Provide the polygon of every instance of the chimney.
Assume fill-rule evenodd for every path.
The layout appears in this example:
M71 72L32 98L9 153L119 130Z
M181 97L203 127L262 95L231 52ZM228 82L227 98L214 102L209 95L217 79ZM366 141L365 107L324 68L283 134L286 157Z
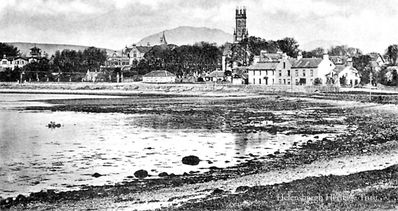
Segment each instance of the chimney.
M298 51L297 60L299 60L303 58L303 56L301 50L299 53Z
M326 52L323 56L323 60L329 60L329 56Z
M352 67L353 65L353 61L352 57L351 57L347 59L347 66L348 66Z

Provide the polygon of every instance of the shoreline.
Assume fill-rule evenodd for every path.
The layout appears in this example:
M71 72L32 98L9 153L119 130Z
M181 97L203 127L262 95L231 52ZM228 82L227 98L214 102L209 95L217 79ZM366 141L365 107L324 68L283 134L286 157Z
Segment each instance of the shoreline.
M254 187L260 187L265 184L260 184L263 180L260 175L269 176L270 168L274 171L290 169L298 166L309 165L313 163L338 157L344 155L354 156L357 154L368 154L376 150L373 145L360 145L353 149L352 143L348 140L339 140L350 145L342 147L335 144L333 140L320 140L316 142L308 143L299 150L275 155L268 164L264 165L263 161L257 161L253 157L253 161L246 164L248 166L233 167L229 169L216 169L208 175L192 175L171 177L166 179L149 181L141 190L139 186L143 181L139 180L129 184L119 184L112 186L88 187L88 190L66 192L56 193L52 191L40 192L32 195L28 197L24 196L20 196L8 202L3 200L1 204L2 207L10 207L41 206L45 207L50 206L55 203L62 207L64 203L75 203L82 202L81 198L84 194L92 197L83 201L86 205L90 205L89 201L95 201L99 199L106 199L107 202L116 202L124 206L133 205L134 207L160 203L160 200L155 199L141 200L137 201L136 195L150 195L147 189L152 188L159 193L166 189L171 188L165 198L166 201L171 200L170 205L184 203L188 199L192 199L196 197L205 197L212 196L214 192L218 189L225 191L226 195L232 195L230 191L238 187L234 186L228 190L221 189L225 186L216 186L215 183L224 184L223 181L230 181L235 182L245 180L246 177L251 178L259 176L257 180L252 180ZM181 199L171 197L170 191L181 191ZM366 108L367 104L358 103L351 105L344 105L347 103L336 103L337 105L357 108L357 104L361 104ZM382 151L396 149L396 145L388 145L388 141L387 146L378 150ZM329 100L322 100L310 98L305 100L318 102L323 101L329 103L334 102ZM188 192L183 190L188 184L194 184ZM200 194L193 190L194 188L204 191ZM386 142L382 142L375 145L378 146L384 146ZM329 147L340 147L339 151ZM297 179L284 182L294 183ZM248 169L242 172L242 167ZM270 187L277 187L276 183ZM208 184L203 187L199 184ZM382 172L390 167L386 167ZM346 152L343 150L351 150ZM152 181L152 185L148 186Z

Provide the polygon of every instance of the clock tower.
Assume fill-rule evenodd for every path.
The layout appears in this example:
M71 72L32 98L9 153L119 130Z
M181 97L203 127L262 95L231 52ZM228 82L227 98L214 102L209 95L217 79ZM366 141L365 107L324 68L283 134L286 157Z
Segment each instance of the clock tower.
M246 18L247 20L246 12L246 8L244 7L242 8L237 8L236 11L236 18L235 16L236 21L236 25L234 33L234 43L237 43L244 39L248 37L248 31L246 25Z

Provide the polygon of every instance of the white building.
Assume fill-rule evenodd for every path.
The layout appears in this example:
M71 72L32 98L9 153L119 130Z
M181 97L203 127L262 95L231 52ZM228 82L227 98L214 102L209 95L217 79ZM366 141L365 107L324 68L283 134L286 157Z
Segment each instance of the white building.
M280 62L260 62L255 64L248 67L248 82L249 84L258 85L273 85L275 82L275 72L276 68L279 63Z
M176 80L176 75L165 70L155 70L157 71L152 71L143 76L143 82L152 83L174 83Z

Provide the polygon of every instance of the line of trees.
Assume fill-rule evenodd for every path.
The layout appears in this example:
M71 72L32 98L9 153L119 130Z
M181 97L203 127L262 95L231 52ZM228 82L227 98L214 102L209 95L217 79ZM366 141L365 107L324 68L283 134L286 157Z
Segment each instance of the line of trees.
M11 68L6 68L4 71L0 72L0 80L5 81L16 81L21 79L19 74L23 73L23 80L32 81L45 81L49 80L54 81L54 80L69 81L81 81L88 69L89 71L99 70L101 65L104 65L107 58L107 54L105 50L99 49L94 47L90 47L80 51L66 49L61 51L56 51L54 56L51 58L38 58L37 61L31 62L20 68L16 67L13 71ZM14 57L20 55L19 50L15 47L4 43L0 43L0 53Z
M220 63L222 54L221 50L216 45L203 42L192 45L184 45L180 46L172 45L164 45L154 46L150 51L145 54L144 59L134 64L131 70L138 74L143 75L153 70L164 69L179 76L183 76L196 74L200 74L204 72L208 72L220 67Z
M239 65L250 65L253 61L254 55L259 55L261 50L265 50L270 53L274 53L281 51L292 57L296 57L299 51L299 46L297 41L293 38L288 37L278 40L268 40L258 37L251 36L238 43L228 44L220 46L204 42L197 43L193 45L184 45L180 46L172 45L163 45L155 46L145 55L145 59L134 63L129 74L132 75L143 75L153 70L164 69L174 73L179 76L185 76L199 74L206 72L210 72L221 67L221 58L223 54L227 50L229 54L227 61L231 66L234 61ZM106 51L94 47L90 47L82 51L68 50L57 51L51 59L43 59L26 65L21 69L17 68L13 71L7 70L0 72L0 80L15 81L19 79L19 72L25 72L25 78L43 80L43 78L48 78L53 81L55 77L63 77L73 81L80 81L87 71L99 70L99 67L104 64L107 58ZM364 55L360 49L343 45L330 47L326 52L331 56L349 56L353 58L353 65L360 73L362 83L368 83L371 81L387 84L387 80L391 84L391 75L388 80L385 79L385 74L392 72L385 67L381 71L377 71L371 66L372 58L368 55ZM387 47L384 56L390 66L396 66L398 58L398 45L394 44ZM15 56L21 55L19 51L16 47L4 43L0 43L0 55ZM310 51L302 51L304 57L322 57L325 52L324 48L316 48ZM394 80L396 73L391 73ZM394 83L398 85L398 81Z

